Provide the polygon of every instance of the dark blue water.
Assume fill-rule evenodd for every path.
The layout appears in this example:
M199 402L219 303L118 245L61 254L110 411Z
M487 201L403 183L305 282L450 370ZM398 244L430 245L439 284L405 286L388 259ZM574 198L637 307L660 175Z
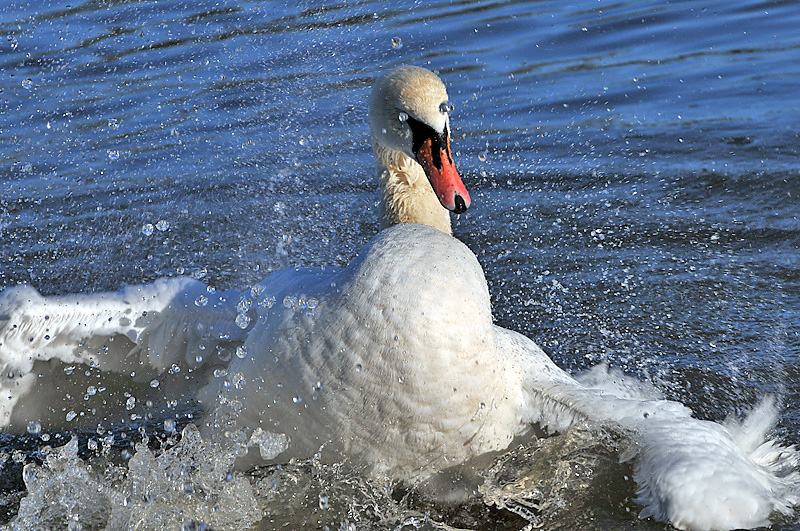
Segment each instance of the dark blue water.
M563 366L575 371L603 361L655 382L668 396L687 402L701 417L717 419L744 409L765 393L778 393L786 406L777 429L785 441L799 444L800 412L800 98L800 10L794 2L328 2L15 2L0 9L0 288L28 281L45 294L99 291L200 270L218 288L242 287L285 265L345 264L377 230L377 201L367 123L367 94L377 74L406 62L438 70L456 106L452 119L456 163L473 198L473 208L455 223L454 232L477 254L487 273L497 323L532 336ZM595 512L602 529L637 527L636 513L599 502ZM593 528L588 515L565 514L563 528ZM477 513L473 528L499 526L505 515Z

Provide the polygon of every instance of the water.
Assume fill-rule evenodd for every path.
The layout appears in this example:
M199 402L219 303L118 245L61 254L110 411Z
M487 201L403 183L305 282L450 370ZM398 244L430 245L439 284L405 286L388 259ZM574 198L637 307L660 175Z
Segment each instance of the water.
M800 444L800 228L799 101L797 97L800 12L792 2L408 2L16 2L0 8L0 287L29 281L44 294L103 291L167 276L192 275L219 289L241 288L286 265L344 265L378 229L376 192L367 124L367 94L377 73L408 62L438 70L455 104L453 148L474 206L454 224L454 234L478 254L489 282L497 323L535 338L561 366L576 371L603 361L651 381L669 397L683 401L705 419L742 411L766 393L780 394L785 408L776 430L786 443ZM101 465L81 461L72 454L41 456L43 427L25 436L4 435L4 520L15 514L25 493L20 474L23 462L54 460L39 474L68 474L77 492L98 491L87 509L66 509L54 517L64 528L93 527L87 513L107 522L137 514L150 527L197 520L219 529L241 526L230 514L202 512L215 504L268 514L261 527L432 528L431 520L459 527L520 529L527 523L513 512L478 502L448 509L414 492L391 491L357 476L312 461L237 477L200 493L178 478L150 495L168 500L157 508L140 493L124 504L151 459L170 460L130 441L141 436L118 428ZM542 521L551 529L663 529L637 520L630 471L618 464L614 438L589 427L543 442L528 441L504 458L505 474L536 479ZM158 417L142 426L154 447L156 438L172 445L197 412L188 409L167 432ZM527 453L553 465L540 471L513 465ZM82 456L107 436L82 434L78 439ZM190 433L175 454L202 445ZM47 444L61 446L72 434L53 432ZM565 479L571 472L587 479L583 485ZM223 463L236 448L215 452ZM780 522L780 529L800 529L796 522Z

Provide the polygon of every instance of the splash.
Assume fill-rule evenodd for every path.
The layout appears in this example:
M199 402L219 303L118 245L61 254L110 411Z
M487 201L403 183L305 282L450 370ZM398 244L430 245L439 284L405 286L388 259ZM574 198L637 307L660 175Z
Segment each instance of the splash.
M484 473L484 482L478 490L486 503L519 515L536 528L553 529L603 529L610 519L602 512L610 507L628 508L635 507L631 500L634 494L630 481L625 481L625 471L619 466L617 454L620 442L618 437L598 426L579 422L562 435L532 440L498 457L493 466Z
M78 438L73 438L66 446L56 449L45 447L42 451L45 458L41 465L31 463L25 466L22 476L29 494L20 503L18 515L5 529L9 530L38 529L67 529L71 531L95 529L119 530L186 529L240 530L249 528L261 519L261 511L247 476L233 471L233 462L243 449L235 443L203 439L196 427L191 424L183 428L179 443L159 453L148 448L146 440L138 444L126 466L109 464L104 458L96 463L83 461L78 455Z

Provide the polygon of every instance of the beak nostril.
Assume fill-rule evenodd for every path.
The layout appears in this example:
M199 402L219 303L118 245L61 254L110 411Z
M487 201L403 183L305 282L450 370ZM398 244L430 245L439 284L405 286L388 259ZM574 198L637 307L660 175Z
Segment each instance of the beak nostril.
M453 211L456 214L461 214L467 211L467 206L462 196L456 193L454 200L455 205Z

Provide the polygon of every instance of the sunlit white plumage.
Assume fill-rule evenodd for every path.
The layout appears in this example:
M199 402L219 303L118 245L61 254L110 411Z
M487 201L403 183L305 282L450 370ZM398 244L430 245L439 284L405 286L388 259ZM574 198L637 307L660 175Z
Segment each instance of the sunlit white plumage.
M289 434L292 440L286 455L309 457L321 447L337 459L356 455L374 473L396 478L415 480L481 453L506 448L513 436L526 428L521 366L496 349L487 288L478 262L464 244L425 225L397 225L380 233L344 270L336 272L290 271L273 275L262 284L261 301L274 297L279 303L268 309L259 304L258 324L244 342L249 356L233 362L229 372L245 374L247 381L241 390L223 391L229 397L247 404L238 419L241 424ZM313 308L279 304L286 299L293 301L316 301ZM200 398L216 402L217 388L208 387Z
M484 273L471 250L450 236L449 214L440 204L457 211L468 206L469 196L446 158L450 158L445 88L436 76L425 70L403 66L377 81L371 102L371 125L382 192L382 230L344 270L288 270L274 274L246 293L210 293L196 280L170 279L109 294L42 298L30 287L11 288L0 294L0 361L4 369L0 425L23 426L28 419L57 420L51 404L37 404L37 371L51 362L90 364L114 372L133 364L157 372L176 364L197 368L205 362L196 355L222 345L243 343L247 355L230 363L228 374L241 377L234 386L211 380L198 395L208 412L206 423L213 428L216 403L236 404L236 424L288 435L292 442L277 460L321 454L331 459L346 460L369 473L416 482L477 455L506 448L513 438L536 423L551 431L566 430L576 418L586 418L619 429L629 437L631 450L623 457L633 459L643 517L651 516L688 530L749 528L765 524L772 512L791 513L798 500L797 453L766 438L777 411L767 400L740 423L719 424L694 419L687 407L655 397L619 374L595 371L577 380L560 369L528 338L493 325ZM245 313L252 321L244 330L236 324L236 315ZM415 138L419 131L427 131L436 138Z

